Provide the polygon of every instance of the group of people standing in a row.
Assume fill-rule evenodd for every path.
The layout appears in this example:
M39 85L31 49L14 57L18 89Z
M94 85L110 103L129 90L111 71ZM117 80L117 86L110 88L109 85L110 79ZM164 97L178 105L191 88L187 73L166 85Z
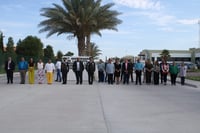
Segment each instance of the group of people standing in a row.
M151 84L152 82L156 85L160 84L159 79L161 79L161 83L165 85L167 84L167 78L168 74L170 74L171 80L171 85L176 85L176 80L178 75L178 73L181 78L181 84L184 85L185 83L185 79L187 70L187 66L184 65L183 61L179 67L174 61L172 64L168 64L166 60L163 59L161 63L160 64L157 60L153 63L149 60L148 60L144 63L140 62L140 58L134 63L127 59L120 63L118 59L114 60L116 61L114 63L110 58L107 63L106 61L105 63L101 60L99 61L98 68L98 72L99 82L108 82L108 84L113 84L116 80L116 84L119 84L119 81L122 81L124 85L125 83L129 84L130 76L133 83L133 73L135 70L136 78L135 84L142 84L142 74L143 76L143 82L146 82L146 84Z
M56 80L54 81L61 82L63 83L61 84L67 84L67 75L69 71L69 64L66 58L63 58L63 61L57 60L55 66L50 59L48 61L45 65L41 59L36 63L34 62L33 58L29 58L31 59L28 61L25 60L23 56L18 64L18 68L20 75L20 84L25 84L26 76L27 71L28 73L28 80L29 84L34 84L35 82L35 70L37 70L36 75L37 73L37 78L38 84L40 84L44 83L45 75L48 84L52 84L53 82L54 77L54 73L57 72L56 75ZM75 74L76 78L76 84L82 84L83 77L82 79L83 74L83 70L85 69L87 70L88 74L88 82L89 84L93 84L94 76L94 74L96 66L94 62L93 58L90 58L90 61L86 63L86 68L85 68L83 63L78 57L77 59L74 63L73 61L73 70ZM11 57L9 57L7 61L5 63L5 69L7 76L7 83L13 83L13 73L15 69L15 64Z
M184 86L187 69L183 62L179 67L174 61L172 64L168 64L166 60L164 60L160 63L156 60L153 64L149 59L144 63L140 62L140 58L134 63L127 59L121 62L117 58L113 63L112 59L108 59L105 63L101 60L97 63L98 73L98 82L108 82L108 84L113 84L115 81L117 85L121 81L125 84L129 84L130 78L133 83L133 72L135 72L136 76L135 84L142 84L142 74L143 76L143 82L146 82L146 84L151 84L152 82L156 85L160 84L158 83L160 78L162 83L166 86L168 73L170 74L171 80L171 85L176 85L176 80L178 73L181 78L181 84ZM35 84L35 68L37 71L37 80L39 84L44 83L45 76L46 74L46 79L48 84L52 84L54 77L54 73L57 72L55 81L60 82L63 84L67 84L67 75L69 71L69 65L67 59L64 58L63 61L57 60L55 65L51 62L50 58L46 64L43 63L41 59L36 63L34 61L32 57L27 63L23 56L18 64L18 69L20 73L20 80L21 78L20 84L25 84L26 74L28 71L28 78L29 84ZM78 58L73 63L72 69L75 74L76 78L76 84L82 84L83 78L83 72L85 68L88 73L88 82L90 85L93 84L94 77L94 73L96 69L96 65L92 57L88 61L85 66L84 63ZM15 65L10 56L5 63L5 68L7 75L7 83L13 83L13 72L15 69Z
M61 69L63 82L63 84L66 84L67 79L64 77L67 77L66 73L67 74L69 70L69 66L66 60L64 59L62 63L57 62L56 65L56 66L52 63L50 59L48 61L45 65L41 59L37 62L38 63L34 62L33 58L29 58L31 59L28 61L26 61L24 57L21 57L21 59L17 65L18 65L18 68L20 76L20 84L25 84L26 78L26 74L28 71L28 80L29 84L34 84L35 82L35 70L37 70L37 78L38 84L40 84L44 83L45 75L46 73L46 79L48 84L52 84L53 80L54 73L57 67L59 71L61 67ZM14 62L11 57L8 57L8 59L5 63L5 69L7 76L7 83L13 83L13 73L15 69L16 64ZM60 67L59 65L60 63Z

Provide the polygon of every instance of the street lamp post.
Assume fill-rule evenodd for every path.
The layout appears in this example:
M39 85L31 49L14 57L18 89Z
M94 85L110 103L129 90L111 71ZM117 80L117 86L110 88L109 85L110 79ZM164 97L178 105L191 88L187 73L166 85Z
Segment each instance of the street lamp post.
M199 39L198 44L200 49L200 20L198 20L199 30Z
M0 31L0 52L3 53L4 51L3 38L4 38L3 33L4 32Z

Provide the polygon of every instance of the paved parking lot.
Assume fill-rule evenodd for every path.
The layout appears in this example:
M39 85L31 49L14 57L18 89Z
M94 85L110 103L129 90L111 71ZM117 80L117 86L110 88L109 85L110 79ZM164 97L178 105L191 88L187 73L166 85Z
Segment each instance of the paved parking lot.
M192 83L197 85L197 87L183 86L179 85L173 86L169 84L166 86L161 85L157 86L151 85L145 85L137 86L133 84L125 85L108 85L105 83L101 83L95 82L94 85L88 85L87 81L84 81L83 85L75 85L75 80L70 80L67 85L63 85L59 82L55 82L51 85L43 84L36 84L32 85L26 84L24 85L18 84L17 78L14 84L6 84L3 77L1 77L0 88L0 132L3 133L199 133L200 129L200 89L197 82Z

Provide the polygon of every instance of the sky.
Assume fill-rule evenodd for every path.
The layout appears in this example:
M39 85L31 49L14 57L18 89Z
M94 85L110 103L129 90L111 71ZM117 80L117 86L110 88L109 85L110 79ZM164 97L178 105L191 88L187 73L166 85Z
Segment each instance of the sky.
M99 58L114 57L123 57L129 55L137 56L143 49L160 50L164 49L173 50L187 50L190 48L199 48L199 40L200 24L197 23L200 22L200 0L102 0L102 4L112 3L116 4L110 9L116 10L122 14L117 17L122 20L122 24L117 26L118 31L106 30L101 31L102 35L101 37L97 35L92 35L91 41L95 43L100 49L102 54ZM69 51L73 52L76 56L78 55L77 44L77 39L68 40L66 35L59 35L61 36L54 35L48 38L46 38L47 33L39 33L40 28L37 26L41 21L47 19L40 15L42 7L53 7L52 4L54 3L62 5L61 0L0 0L0 30L4 35L4 44L6 44L9 36L13 38L15 45L19 39L23 39L29 35L36 36L40 38L45 48L48 44L52 46L55 54L59 51L61 51L65 54Z

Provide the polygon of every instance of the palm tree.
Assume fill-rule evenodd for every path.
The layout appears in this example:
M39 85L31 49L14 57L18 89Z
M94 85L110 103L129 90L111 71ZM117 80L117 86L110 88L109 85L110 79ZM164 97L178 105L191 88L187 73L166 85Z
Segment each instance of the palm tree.
M95 57L93 58L98 58L98 56L102 54L101 51L98 46L94 43L90 43L90 45L89 49L90 47L89 52L90 56Z
M116 26L121 23L122 23L122 21L118 19L117 18L118 15L120 15L120 13L116 11L112 10L109 9L113 6L114 6L114 3L111 3L107 4L95 10L97 12L94 12L93 16L94 21L91 21L91 23L89 27L87 28L86 37L86 41L88 56L92 56L89 53L90 47L88 46L92 46L88 44L90 44L90 38L91 34L96 34L100 36L101 36L100 30L109 29L109 30L113 30L117 31L117 30Z
M164 49L160 55L162 56L160 57L166 61L168 60L169 57L170 59L170 54L169 50Z
M63 34L67 34L69 38L70 37L76 37L78 41L78 55L85 55L86 52L85 47L86 49L85 42L87 36L87 42L89 45L90 39L90 35L92 34L96 34L101 35L99 30L108 29L116 29L115 27L116 25L121 23L121 20L120 20L116 18L119 14L119 13L115 11L109 10L114 4L107 4L103 6L101 6L101 0L62 0L64 7L59 6L61 5L53 4L54 7L50 8L42 8L41 11L41 15L47 18L47 19L41 22L40 21L39 27L42 27L39 32L48 32L47 37L48 37L54 34L60 35Z

